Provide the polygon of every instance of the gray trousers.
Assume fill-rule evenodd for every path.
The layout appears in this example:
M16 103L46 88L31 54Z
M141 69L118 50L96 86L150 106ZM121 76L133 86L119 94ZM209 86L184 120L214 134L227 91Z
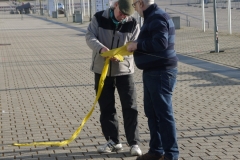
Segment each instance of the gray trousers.
M101 95L98 101L100 108L101 113L100 116L100 121L103 133L107 141L110 139L116 143L120 143L119 136L119 127L117 114L115 106L115 97L114 95L115 89L116 87L120 98L122 108L122 112L124 123L124 127L127 141L130 146L133 145L138 144L139 140L138 123L138 114L136 100L136 94L135 85L133 79L133 75L124 75L122 76L110 77L106 77ZM95 89L97 93L99 80L101 75L95 73Z

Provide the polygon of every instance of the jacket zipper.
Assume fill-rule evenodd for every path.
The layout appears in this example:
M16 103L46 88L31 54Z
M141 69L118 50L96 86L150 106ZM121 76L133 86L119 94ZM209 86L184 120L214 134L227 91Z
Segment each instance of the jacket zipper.
M115 38L115 34L118 26L117 25L113 31L113 35L112 39L111 50L113 47L113 43ZM109 75L111 78L111 75L112 63L110 60L109 67ZM118 38L116 49L119 45L120 37L118 37ZM119 29L119 32L122 27L122 24Z
M113 47L113 44L115 35L116 27L113 31L113 34L111 48L110 49L114 48ZM111 78L111 72L112 66L112 62L110 60L109 65L109 75Z

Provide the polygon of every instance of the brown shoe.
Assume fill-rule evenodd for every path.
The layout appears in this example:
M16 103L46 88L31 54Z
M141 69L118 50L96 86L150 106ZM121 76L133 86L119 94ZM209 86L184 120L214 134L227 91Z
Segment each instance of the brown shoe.
M144 154L140 156L138 156L136 160L164 160L164 156L158 156L147 153L145 154Z

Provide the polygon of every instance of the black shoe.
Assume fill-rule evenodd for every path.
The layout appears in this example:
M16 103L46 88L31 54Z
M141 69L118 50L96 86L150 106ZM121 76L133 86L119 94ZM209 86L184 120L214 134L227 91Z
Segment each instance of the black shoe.
M146 154L139 156L138 156L136 160L164 160L164 156L157 156L152 154L146 153Z

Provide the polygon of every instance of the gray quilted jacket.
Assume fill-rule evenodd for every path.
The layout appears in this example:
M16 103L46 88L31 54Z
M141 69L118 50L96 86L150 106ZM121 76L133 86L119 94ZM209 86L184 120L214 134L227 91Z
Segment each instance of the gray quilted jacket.
M123 23L121 23L117 26L110 17L110 9L108 9L103 11L97 12L93 17L88 27L86 35L86 40L87 44L92 50L92 61L91 70L95 73L101 74L104 64L105 60L100 54L100 49L105 46L110 49L112 49L123 46L125 44L129 41L133 41L137 39L139 32L139 26L137 23L136 19L130 16L125 19L127 20ZM117 76L130 74L134 73L134 63L133 56L132 55L128 56L125 56L123 62L114 62L110 61L110 65L107 76Z

